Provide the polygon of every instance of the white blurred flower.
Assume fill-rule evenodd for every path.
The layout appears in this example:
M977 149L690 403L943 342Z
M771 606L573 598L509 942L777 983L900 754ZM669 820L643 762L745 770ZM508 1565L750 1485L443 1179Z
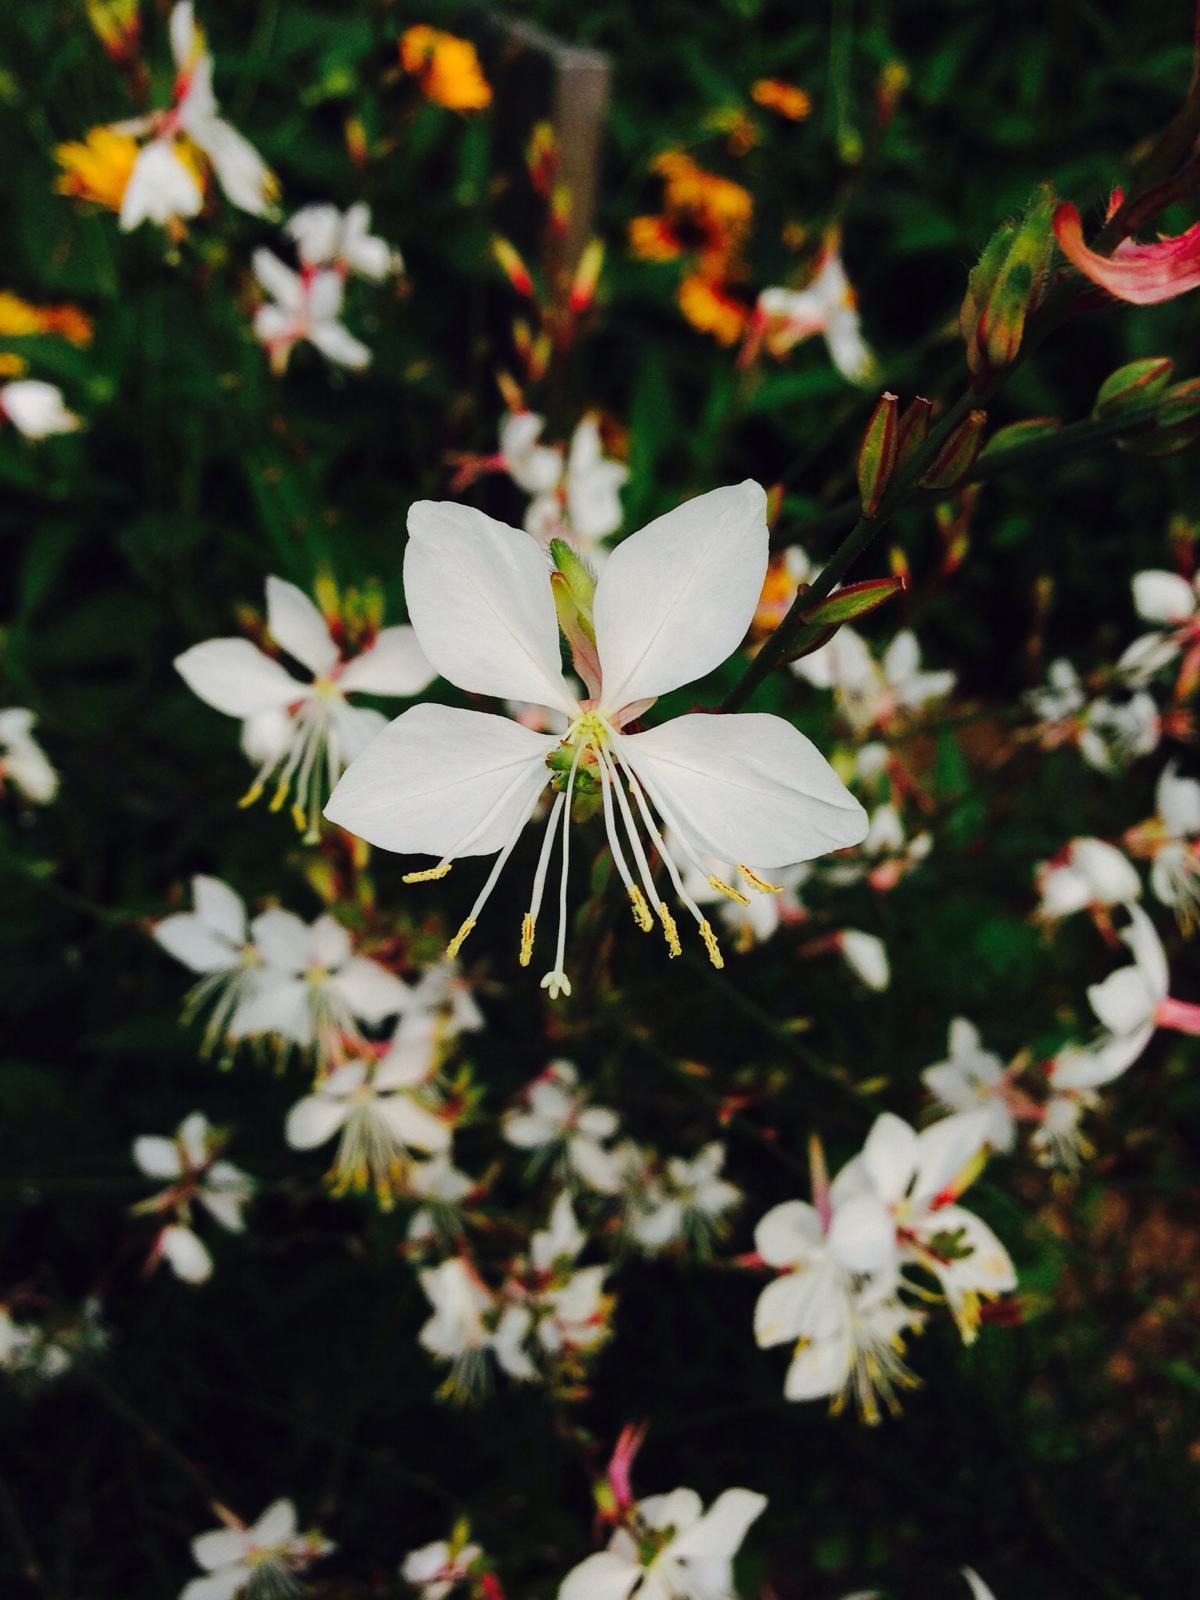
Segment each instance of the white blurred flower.
M0 788L9 783L31 803L42 805L51 803L58 794L59 776L32 732L37 720L35 714L27 708L11 707L0 711Z
M483 1554L481 1547L473 1542L458 1543L440 1540L408 1553L400 1569L401 1578L420 1591L420 1600L444 1600L456 1586L471 1580Z
M778 287L765 288L758 297L757 316L763 340L773 354L782 356L796 344L818 333L823 334L833 365L849 382L861 385L873 382L877 369L875 358L863 338L855 294L847 279L835 234L827 241L818 258L812 280L801 290Z
M1112 774L1123 770L1141 757L1151 753L1158 747L1162 734L1162 721L1153 697L1144 691L1133 694L1128 700L1119 702L1106 698L1094 699L1085 709L1078 741L1080 753L1085 761L1097 771Z
M629 1232L641 1247L652 1252L681 1241L695 1249L706 1252L723 1227L728 1213L742 1201L741 1190L721 1176L726 1152L722 1143L713 1141L702 1148L693 1159L672 1158L667 1161L663 1175L643 1190L629 1220Z
M435 676L409 625L398 625L381 630L363 652L347 657L318 607L298 587L272 575L266 583L267 625L271 636L310 676L298 680L278 661L244 638L215 638L193 646L176 658L174 666L195 694L214 709L243 720L243 748L261 765L242 804L249 804L273 781L272 808L280 808L291 793L293 819L315 839L322 802L343 769L387 723L379 711L352 703L347 696L360 693L409 698L424 689Z
M165 1258L177 1276L192 1284L203 1282L211 1275L212 1263L208 1250L191 1226L193 1202L198 1202L226 1231L241 1232L244 1228L243 1209L254 1193L253 1179L231 1163L218 1157L224 1139L199 1111L186 1117L172 1138L154 1135L139 1136L133 1143L133 1159L145 1176L168 1181L169 1187L134 1208L137 1212L169 1213L174 1219L163 1227L155 1243L152 1259Z
M198 214L204 199L196 151L206 157L226 195L235 206L259 217L272 214L278 194L278 182L249 142L220 115L212 86L213 62L194 18L191 0L179 0L170 17L170 40L176 68L172 107L112 126L112 132L149 137L138 155L123 194L119 214L119 227L128 232L147 220L164 226Z
M561 1153L570 1171L588 1188L610 1195L619 1192L621 1180L620 1165L606 1142L615 1135L619 1123L616 1114L607 1108L589 1105L578 1085L578 1073L572 1063L561 1060L552 1063L524 1092L522 1105L505 1112L500 1123L504 1138L516 1148Z
M627 1600L636 1591L639 1600L731 1600L733 1590L732 1563L750 1527L767 1506L766 1497L743 1488L727 1489L705 1511L699 1496L692 1489L680 1488L668 1494L652 1496L637 1502L628 1515L628 1524L614 1530L606 1550L588 1557L567 1575L558 1589L558 1600Z
M1145 685L1164 667L1174 662L1186 651L1191 654L1200 642L1200 619L1197 615L1200 574L1190 582L1178 574L1160 568L1137 572L1132 579L1133 599L1138 615L1155 630L1136 639L1124 652L1117 662L1118 675L1137 687Z
M932 835L927 832L909 836L897 806L890 801L875 807L871 813L867 835L855 851L831 861L825 870L825 880L836 885L844 885L865 879L872 889L881 892L890 891L909 873L928 857L933 845Z
M1071 841L1058 855L1037 867L1036 882L1040 898L1038 916L1047 921L1056 921L1082 910L1113 907L1135 900L1141 895L1141 884L1135 869L1120 850L1098 838L1080 838Z
M267 350L273 371L281 375L286 369L293 349L301 342L311 343L330 363L357 371L367 368L372 358L369 348L349 332L340 321L344 294L344 274L331 268L297 273L264 247L256 250L251 261L256 278L269 298L254 314L254 333Z
M1016 1140L1017 1121L1009 1101L1010 1084L1004 1065L997 1055L982 1048L978 1028L964 1017L954 1017L949 1026L947 1059L925 1069L921 1075L922 1081L948 1112L955 1113L985 1110L987 1119L983 1133L987 1144L998 1152L1010 1152Z
M836 946L853 973L869 990L883 992L889 987L891 975L890 964L885 944L878 936L857 929L842 929L834 937Z
M229 885L215 878L199 875L192 878L193 911L172 914L155 923L151 935L162 948L200 977L186 998L185 1021L211 1006L203 1044L204 1053L210 1053L221 1039L235 1041L243 1036L242 1007L259 981L262 957L248 931L245 904Z
M344 276L356 275L372 282L381 282L389 276L403 271L403 261L399 251L382 239L370 233L371 208L360 201L343 211L331 204L312 204L295 213L284 228L295 243L302 268L309 271L328 267Z
M642 833L661 858L680 903L693 915L714 966L723 962L711 925L683 886L679 862L663 842L668 827L685 862L704 855L755 861L769 871L857 841L865 830L864 813L814 747L783 719L761 714L677 717L645 732L626 731L658 695L708 673L742 641L760 593L767 552L764 493L748 482L699 496L622 542L607 561L594 592L595 699L578 703L562 676L558 622L545 556L532 539L464 505L422 502L410 510L404 575L408 604L422 647L437 669L461 690L546 704L571 718L566 738L537 734L504 717L426 703L398 717L346 771L325 811L329 819L386 850L435 856L436 865L407 875L409 882L440 878L463 856L495 855L495 865L447 952L458 955L545 790L556 790L521 932L520 964L529 965L556 835L562 833L555 964L541 981L552 999L571 994L565 964L572 802L579 785L600 793L611 857L642 931L652 931L656 912L672 956L682 949L674 915L653 879Z
M0 415L8 420L24 437L35 440L76 431L82 426L81 419L66 407L61 390L55 385L36 379L17 379L0 386Z
M286 1141L295 1149L311 1149L339 1136L338 1150L330 1176L334 1194L374 1192L381 1206L389 1209L396 1193L405 1188L410 1166L409 1151L444 1155L451 1143L451 1130L420 1094L425 1075L415 1076L403 1060L386 1054L376 1065L360 1059L346 1061L318 1082L313 1091L291 1107L286 1124Z
M335 1546L317 1532L299 1533L295 1508L290 1500L281 1499L275 1502L249 1527L229 1521L225 1526L195 1537L191 1542L192 1556L205 1575L188 1581L178 1600L233 1600L236 1595L251 1600L266 1600L294 1591L293 1575L303 1571L319 1558L333 1551Z
M1192 932L1200 918L1200 781L1180 776L1175 762L1169 762L1161 774L1156 789L1156 817L1126 835L1126 844L1137 853L1151 858L1150 886L1157 899L1174 910L1181 930L1186 934Z
M877 664L865 640L849 626L842 626L826 645L794 662L793 671L817 688L832 688L837 705L859 735L887 730L895 719L917 711L952 692L957 678L953 671L923 671L918 640L912 630L902 630L893 639Z

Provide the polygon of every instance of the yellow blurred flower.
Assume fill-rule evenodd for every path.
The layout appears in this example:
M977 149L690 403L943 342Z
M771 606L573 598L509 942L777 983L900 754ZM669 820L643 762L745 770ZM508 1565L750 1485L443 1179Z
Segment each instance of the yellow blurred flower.
M450 109L464 111L479 110L491 104L492 91L483 73L475 48L469 41L425 25L417 25L406 30L399 40L400 59L404 71L418 77L425 98Z
M740 339L748 324L750 315L749 309L739 300L725 291L720 284L699 274L689 274L680 284L678 295L680 309L687 320L700 331L711 334L722 345L731 346Z
M0 353L0 379L11 379L19 377L28 370L28 362L23 358L13 352Z
M723 278L731 267L747 234L753 216L753 198L747 190L735 182L702 169L684 152L672 151L657 157L652 168L664 181L663 207L660 215L635 217L629 226L631 252L640 259L667 260L693 256L700 276L714 281Z
M114 132L106 127L95 127L88 131L84 141L59 144L54 151L54 158L63 169L63 174L56 182L57 190L74 198L93 202L118 212L138 154L138 144L132 136Z
M9 292L0 291L0 337L23 337L41 334L55 334L74 344L82 346L90 342L93 332L91 319L78 307L68 304L38 307Z
M769 109L790 120L802 121L811 114L812 104L809 94L799 87L778 79L764 78L756 81L750 88L751 98L758 104Z

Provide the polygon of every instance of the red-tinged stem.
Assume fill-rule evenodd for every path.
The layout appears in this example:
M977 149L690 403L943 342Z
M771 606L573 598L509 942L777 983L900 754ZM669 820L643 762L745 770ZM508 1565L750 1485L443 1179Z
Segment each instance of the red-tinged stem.
M1162 1027L1193 1036L1200 1035L1200 1004L1189 1003L1169 997L1160 1003L1156 1015L1157 1022Z

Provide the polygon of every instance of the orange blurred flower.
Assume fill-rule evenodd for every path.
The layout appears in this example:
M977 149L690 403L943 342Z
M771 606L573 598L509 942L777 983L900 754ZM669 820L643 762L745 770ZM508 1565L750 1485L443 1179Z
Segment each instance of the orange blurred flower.
M722 345L731 346L741 338L749 325L751 314L749 307L725 290L720 283L698 274L689 274L680 284L678 295L680 309L687 320L700 331L710 333Z
M630 223L629 237L632 253L642 259L667 260L694 256L699 276L716 281L726 277L748 232L754 210L751 193L735 182L704 170L682 151L662 153L653 164L653 170L664 179L663 208L659 215L635 217Z
M11 293L0 291L0 337L23 337L41 334L55 334L78 346L86 345L92 340L92 320L79 308L69 304L38 307Z
M492 91L483 73L474 45L469 41L426 25L417 25L406 30L398 42L403 71L418 77L422 92L430 101L453 110L470 111L486 108L492 100Z
M805 90L779 79L764 78L756 81L750 88L751 98L758 104L769 109L790 120L802 121L810 115L812 108L811 98Z
M66 142L55 147L54 158L63 169L63 174L56 182L57 191L77 199L87 200L118 212L138 154L138 144L132 136L103 127L93 127L82 141Z

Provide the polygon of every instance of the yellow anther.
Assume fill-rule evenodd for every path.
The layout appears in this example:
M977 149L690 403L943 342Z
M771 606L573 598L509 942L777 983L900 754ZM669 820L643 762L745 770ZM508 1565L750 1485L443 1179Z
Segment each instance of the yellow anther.
M770 884L743 863L738 863L738 870L753 889L759 892L772 894L782 892L783 886Z
M408 885L437 880L446 876L451 871L451 863L444 862L432 868L407 873L402 876L402 882Z
M456 934L446 947L446 955L451 959L456 958L463 944L475 925L475 918L469 917L463 923Z
M640 888L632 884L629 888L629 893L633 915L636 923L643 932L651 932L653 927L653 919L650 913L645 896Z
M749 898L714 874L710 875L707 880L712 888L739 904L748 906Z
M519 960L521 966L525 967L530 964L534 942L534 916L530 913L526 913L523 919L521 935L521 944Z
M237 802L239 808L246 808L253 804L261 797L263 790L263 784L256 779L247 791Z
M716 968L721 970L724 966L724 960L713 930L708 921L704 919L699 926L701 935L704 941L711 963Z
M660 902L657 909L668 947L670 957L675 958L681 954L681 946L675 921L671 912L664 902Z
M307 819L303 806L298 802L294 802L291 808L291 817L298 832L304 832L307 826ZM307 842L312 842L311 835Z

